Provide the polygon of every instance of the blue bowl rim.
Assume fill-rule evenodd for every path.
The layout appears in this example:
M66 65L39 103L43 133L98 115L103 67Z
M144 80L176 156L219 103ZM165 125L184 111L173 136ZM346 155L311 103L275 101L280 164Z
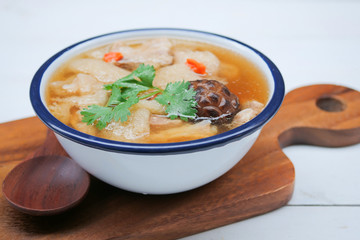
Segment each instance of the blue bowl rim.
M162 153L171 154L179 152L197 151L220 146L240 139L258 130L270 120L277 112L284 98L285 88L284 82L281 74L279 70L272 61L259 51L248 45L237 40L221 35L209 32L191 29L173 28L142 28L140 29L133 29L113 32L92 37L74 44L60 51L47 60L38 70L33 77L30 87L30 98L32 106L37 115L44 123L48 127L56 133L64 137L73 141L90 147L113 152L128 152L141 154L144 153ZM44 73L51 64L59 57L66 52L79 45L92 40L110 35L142 31L174 31L193 32L223 38L244 46L251 50L263 59L271 72L274 80L274 92L269 102L262 112L250 121L238 127L223 133L209 137L196 140L181 142L152 144L132 143L116 141L97 137L80 132L64 124L54 117L47 109L41 99L40 94L40 85Z

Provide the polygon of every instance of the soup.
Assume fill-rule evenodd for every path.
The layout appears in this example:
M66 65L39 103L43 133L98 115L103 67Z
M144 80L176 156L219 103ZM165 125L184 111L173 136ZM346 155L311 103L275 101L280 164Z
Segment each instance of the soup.
M239 126L249 121L261 112L268 99L269 92L265 77L255 65L237 53L221 47L201 42L185 40L164 38L154 38L123 41L119 41L87 51L71 59L61 66L51 78L46 88L46 99L47 107L54 116L65 124L79 131L98 137L119 141L141 143L164 143L188 141L212 136L229 130Z

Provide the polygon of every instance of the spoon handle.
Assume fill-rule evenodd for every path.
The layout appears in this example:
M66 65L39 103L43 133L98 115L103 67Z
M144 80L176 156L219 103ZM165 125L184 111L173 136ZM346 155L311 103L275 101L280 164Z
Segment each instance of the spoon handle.
M57 140L55 135L53 131L49 130L47 130L47 135L45 140L43 144L35 151L31 153L27 156L25 160L28 160L35 157L42 156L67 156L68 158L68 155L62 147Z

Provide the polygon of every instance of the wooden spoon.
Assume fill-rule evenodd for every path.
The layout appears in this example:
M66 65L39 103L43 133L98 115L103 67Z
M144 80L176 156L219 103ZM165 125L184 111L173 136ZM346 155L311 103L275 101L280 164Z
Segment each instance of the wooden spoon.
M47 136L43 145L33 154L27 157L27 159L18 165L8 174L3 182L3 192L5 197L13 207L25 213L38 216L45 215L54 215L65 211L77 205L85 196L89 188L90 182L90 177L81 167L68 157L66 153L55 139L55 136L52 131L48 130Z

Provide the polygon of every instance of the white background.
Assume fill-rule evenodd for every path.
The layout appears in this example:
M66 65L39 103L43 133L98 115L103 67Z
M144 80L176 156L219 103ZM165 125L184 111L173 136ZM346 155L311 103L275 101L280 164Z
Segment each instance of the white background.
M71 44L87 38L109 32L135 28L154 27L172 27L189 28L213 32L231 37L251 45L272 59L279 68L285 80L287 92L304 85L323 83L337 84L360 90L360 1L232 1L228 0L208 1L185 0L171 1L150 0L146 1L129 0L125 1L77 1L73 0L51 1L34 0L30 1L0 0L0 123L35 115L31 107L28 95L29 87L32 77L41 64L56 52ZM294 196L287 206L273 212L186 238L187 240L216 239L234 240L243 239L360 239L360 144L353 146L333 149L307 146L295 146L286 148L285 152L295 165L296 173L296 180Z

